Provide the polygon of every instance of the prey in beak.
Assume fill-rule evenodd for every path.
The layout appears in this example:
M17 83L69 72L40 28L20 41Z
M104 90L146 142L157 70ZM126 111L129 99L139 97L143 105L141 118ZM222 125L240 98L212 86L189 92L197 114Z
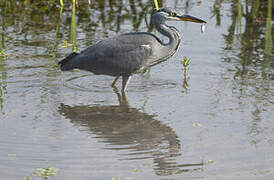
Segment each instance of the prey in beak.
M193 16L187 15L176 15L175 18L176 20L181 21L188 21L198 23L202 24L201 25L201 32L203 33L205 30L205 25L207 22L203 20Z

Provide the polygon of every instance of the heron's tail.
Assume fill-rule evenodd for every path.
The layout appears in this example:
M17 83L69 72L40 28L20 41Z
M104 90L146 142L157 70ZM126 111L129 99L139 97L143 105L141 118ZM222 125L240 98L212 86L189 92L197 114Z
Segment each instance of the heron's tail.
M62 71L74 69L75 68L74 66L74 62L72 60L78 55L80 54L78 53L74 52L72 53L68 56L59 62L58 63L60 66L60 68Z

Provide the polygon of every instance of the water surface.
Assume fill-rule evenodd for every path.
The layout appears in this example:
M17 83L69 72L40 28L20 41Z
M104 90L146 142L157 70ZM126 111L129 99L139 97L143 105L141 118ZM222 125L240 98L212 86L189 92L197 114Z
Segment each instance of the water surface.
M160 2L160 6L176 7L178 11L202 18L208 22L205 33L200 33L200 25L191 23L168 22L179 30L182 36L182 43L177 53L167 61L156 66L143 75L134 75L125 96L118 93L122 86L118 85L118 91L110 87L114 77L94 75L85 71L61 72L56 63L74 50L79 51L101 39L125 32L136 31L149 31L164 39L160 34L153 30L150 17L153 12L153 1L99 1L83 2L74 9L70 2L65 2L63 10L57 4L34 1L1 1L0 17L1 47L5 55L0 58L0 179L18 180L27 177L34 179L42 179L31 175L37 168L56 167L59 171L53 179L186 179L274 179L274 122L274 90L273 5L271 0L246 2L233 0L209 2L203 1L190 1ZM190 59L190 66L185 70L181 62L185 56Z

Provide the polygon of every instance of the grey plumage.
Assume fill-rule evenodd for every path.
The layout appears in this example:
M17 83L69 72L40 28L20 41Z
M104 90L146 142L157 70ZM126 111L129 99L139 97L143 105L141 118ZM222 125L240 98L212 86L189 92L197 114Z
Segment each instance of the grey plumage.
M175 27L172 27L165 24L165 20L181 20L192 21L200 23L205 23L205 21L187 15L181 16L177 14L174 10L167 8L162 8L155 13L152 17L152 21L155 28L161 33L169 38L168 43L164 43L151 33L143 32L127 33L115 36L114 37L102 40L79 53L73 53L61 61L59 63L62 70L70 70L76 68L92 72L95 74L102 74L104 75L117 76L111 86L114 86L121 75L123 79L122 88L123 93L126 89L132 74L144 72L148 68L165 60L172 56L177 50L181 41L180 36Z

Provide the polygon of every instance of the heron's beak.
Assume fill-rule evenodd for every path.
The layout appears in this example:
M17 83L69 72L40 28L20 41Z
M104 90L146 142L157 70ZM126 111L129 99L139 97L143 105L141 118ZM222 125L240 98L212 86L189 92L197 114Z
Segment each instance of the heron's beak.
M206 21L200 19L189 15L180 15L182 16L177 16L178 19L182 21L189 21L197 23L206 23Z

